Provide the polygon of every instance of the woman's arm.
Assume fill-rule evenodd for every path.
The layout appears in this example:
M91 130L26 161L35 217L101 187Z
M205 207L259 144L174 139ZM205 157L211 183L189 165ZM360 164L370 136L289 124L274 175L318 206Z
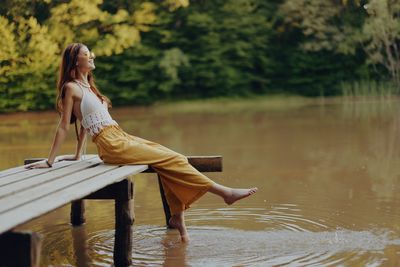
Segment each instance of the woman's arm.
M76 151L75 155L75 159L78 160L81 158L83 145L85 141L87 135L85 130L82 125L80 128L79 139L77 143Z
M66 84L64 89L65 91L65 96L63 100L63 110L62 115L59 122L50 152L47 161L52 165L55 161L56 157L56 153L57 153L61 145L64 141L66 137L69 130L70 123L70 119L72 111L74 100L74 88L68 84ZM45 163L39 163L34 165L30 165L28 168L43 168L50 167Z
M81 125L80 132L78 138L75 154L71 155L57 156L55 161L62 161L64 160L69 161L74 160L78 160L81 158L82 154L82 149L87 135L85 130Z

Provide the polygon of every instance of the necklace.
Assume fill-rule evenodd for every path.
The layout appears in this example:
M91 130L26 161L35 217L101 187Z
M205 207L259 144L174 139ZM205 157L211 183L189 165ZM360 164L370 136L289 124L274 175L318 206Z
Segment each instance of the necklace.
M80 80L75 79L76 82L82 86L89 89L91 88L90 85L91 84L81 82Z

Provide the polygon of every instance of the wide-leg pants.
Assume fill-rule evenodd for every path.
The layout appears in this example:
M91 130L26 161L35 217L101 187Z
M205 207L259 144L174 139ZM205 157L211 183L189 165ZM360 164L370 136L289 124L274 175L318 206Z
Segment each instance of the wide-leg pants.
M140 164L150 165L160 176L166 198L170 208L171 214L176 214L190 207L191 204L205 194L214 183L212 180L198 171L190 164L185 156L154 142L126 133L119 125L107 125L98 134L92 137L92 141L96 144L99 156L104 163L113 164Z

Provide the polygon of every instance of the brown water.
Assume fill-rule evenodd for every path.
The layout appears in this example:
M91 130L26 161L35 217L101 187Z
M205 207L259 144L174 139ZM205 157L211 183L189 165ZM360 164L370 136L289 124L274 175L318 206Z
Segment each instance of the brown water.
M258 186L260 190L256 195L232 206L225 206L217 196L206 195L187 212L186 219L192 243L180 245L177 231L165 229L162 208L155 175L143 174L135 177L135 215L133 250L134 266L395 266L400 266L400 132L399 112L400 101L394 101L334 102L309 101L284 107L272 107L262 101L235 105L222 104L190 109L179 107L125 108L112 110L112 115L127 132L158 142L186 155L223 155L224 172L209 174L215 181L234 187ZM43 233L42 266L110 266L112 262L114 227L114 207L112 201L87 201L87 224L73 229L69 224L69 205L19 227ZM25 157L47 157L58 119L54 112L2 116L0 127L0 170L22 164ZM60 153L73 153L75 148L73 128ZM87 153L97 153L93 144L89 144Z

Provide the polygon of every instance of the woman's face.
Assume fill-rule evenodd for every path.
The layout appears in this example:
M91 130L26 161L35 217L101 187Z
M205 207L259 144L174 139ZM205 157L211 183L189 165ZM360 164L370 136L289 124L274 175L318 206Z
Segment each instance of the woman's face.
M78 54L77 67L82 71L89 71L95 69L94 60L95 56L94 53L89 50L86 46L82 46Z

